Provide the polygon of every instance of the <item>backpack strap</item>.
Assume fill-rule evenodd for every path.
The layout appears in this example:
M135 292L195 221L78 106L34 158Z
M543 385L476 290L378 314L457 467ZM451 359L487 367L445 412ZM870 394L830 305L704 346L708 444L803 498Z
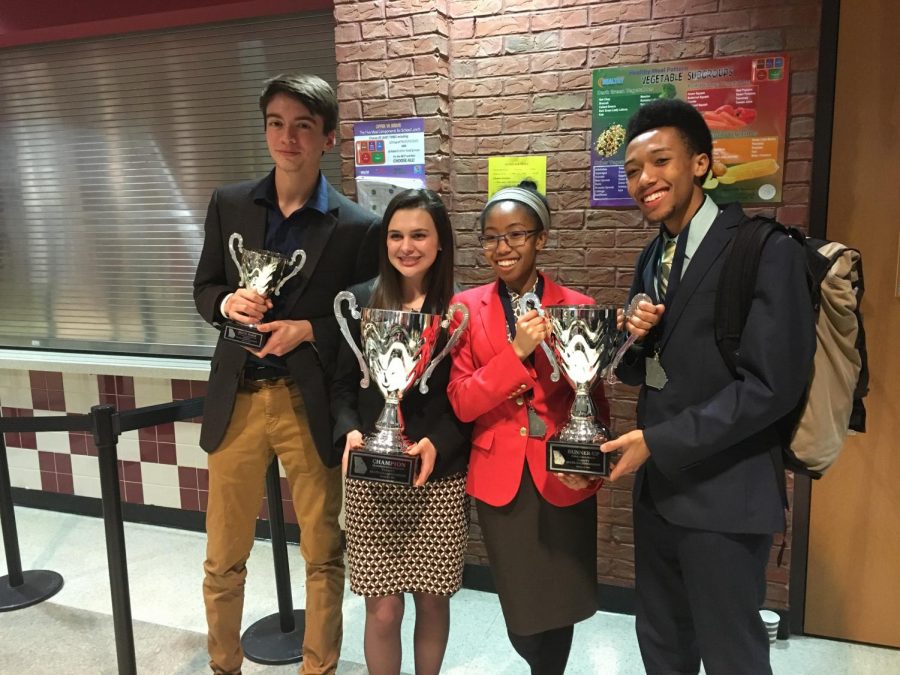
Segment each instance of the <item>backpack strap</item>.
M861 313L861 304L865 289L862 262L861 256L857 261L856 266L857 273L854 283L857 299L857 305L855 311L857 318L858 330L856 346L861 358L861 367L858 381L854 393L854 403L848 428L854 431L862 433L866 432L866 411L863 399L869 392L869 374L866 341L863 319Z
M786 233L787 229L772 219L757 216L745 220L739 224L737 232L729 244L717 289L715 304L715 336L718 349L733 376L737 377L737 363L742 332L751 306L761 254L766 241L776 229Z
M739 357L741 337L752 303L761 255L766 242L773 233L780 232L797 240L801 245L805 245L805 235L794 228L787 228L771 218L756 216L741 222L735 235L729 245L716 292L714 322L716 343L722 357L733 377L738 378L737 363ZM771 454L776 479L784 508L788 507L784 457L780 448L773 448ZM785 435L787 425L776 424L784 448L789 446L790 434Z

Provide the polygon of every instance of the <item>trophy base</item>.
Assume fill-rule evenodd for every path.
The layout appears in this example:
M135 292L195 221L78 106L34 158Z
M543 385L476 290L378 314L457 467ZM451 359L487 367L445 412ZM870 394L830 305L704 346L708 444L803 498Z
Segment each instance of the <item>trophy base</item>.
M222 330L222 336L224 340L248 347L258 350L263 347L268 337L268 333L263 333L250 326L229 320L225 322L224 328Z
M404 454L390 453L392 454L369 452L362 450L352 450L350 453L346 477L361 480L389 483L412 486L418 471L420 461L418 457Z
M591 442L583 443L553 439L547 441L547 471L555 473L566 473L596 475L596 476L609 476L609 456L600 451L600 444Z

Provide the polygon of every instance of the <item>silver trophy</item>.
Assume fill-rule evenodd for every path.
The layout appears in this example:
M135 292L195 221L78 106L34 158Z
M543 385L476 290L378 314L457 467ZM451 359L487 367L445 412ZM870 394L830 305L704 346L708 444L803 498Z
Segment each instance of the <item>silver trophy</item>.
M244 249L242 236L235 232L229 237L228 248L231 256L238 269L240 277L240 287L249 288L264 297L278 296L285 283L298 274L306 261L306 253L300 249L295 250L290 257L269 250ZM259 350L266 342L268 335L257 330L255 326L227 320L223 329L223 339Z
M542 311L549 321L551 330L548 338L554 361L558 363L567 380L575 391L575 399L571 408L568 422L547 442L547 470L555 472L608 475L608 456L598 450L601 444L612 438L612 432L596 418L596 411L589 392L600 377L613 378L612 373L634 340L617 328L617 309L592 305L553 305L543 307ZM643 293L634 299L626 312L627 318L641 300L650 300ZM527 293L521 301L536 304L538 299Z
M348 477L376 481L411 485L415 479L418 458L403 453L411 443L404 436L399 417L399 403L403 396L416 382L423 394L428 392L427 380L457 342L469 319L468 309L462 304L452 304L445 316L405 311L358 307L355 296L350 291L342 291L334 299L334 309L341 331L357 358L362 375L360 386L366 388L373 377L385 400L385 405L376 423L376 430L365 437L363 450L352 451L347 473ZM443 329L449 327L450 319L459 312L463 318L438 355L433 355ZM348 303L351 315L360 321L360 340L362 351L358 348L342 311L343 301Z

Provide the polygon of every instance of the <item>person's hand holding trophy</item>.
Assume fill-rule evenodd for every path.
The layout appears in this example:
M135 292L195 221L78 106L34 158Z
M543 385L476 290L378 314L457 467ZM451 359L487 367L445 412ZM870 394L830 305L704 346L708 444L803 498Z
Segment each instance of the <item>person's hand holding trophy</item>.
M417 381L421 394L429 393L427 381L438 365L449 353L468 324L469 312L465 305L457 303L450 306L445 316L416 312L365 307L359 308L354 294L343 290L334 299L334 312L342 334L356 357L362 377L360 387L367 388L373 379L386 400L373 432L364 437L357 431L349 445L352 449L345 465L345 473L348 478L380 482L413 485L419 470L419 457L407 452L412 444L404 435L400 405L401 399ZM443 330L449 329L451 318L457 314L461 316L460 322L449 336L443 348L435 357L435 350ZM360 346L356 341L341 308L344 303L348 304L351 317L360 321Z
M615 436L597 417L590 395L591 387L603 376L610 385L616 383L614 372L619 362L638 337L622 331L616 308L593 305L554 305L541 307L539 298L533 293L527 293L521 299L522 312L533 307L546 315L551 327L548 343L542 343L552 366L561 370L575 391L575 397L568 420L547 443L547 468L551 473L586 476L590 481L610 474L609 455L600 451L600 446ZM632 316L640 302L653 301L644 294L638 294L624 313L624 317Z
M253 350L261 350L266 343L269 334L257 328L273 305L272 296L277 297L285 283L299 273L306 260L306 253L300 249L295 250L289 257L273 251L249 249L244 249L242 236L235 232L229 238L228 249L240 275L240 286L231 299L233 309L229 310L227 320L223 328L223 339L239 344Z

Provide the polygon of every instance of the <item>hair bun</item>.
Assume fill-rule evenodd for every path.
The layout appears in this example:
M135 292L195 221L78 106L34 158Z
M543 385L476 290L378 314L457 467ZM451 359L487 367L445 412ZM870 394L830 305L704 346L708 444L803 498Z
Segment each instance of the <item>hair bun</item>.
M531 190L537 192L537 186L536 182L530 179L523 179L518 185L518 187Z

